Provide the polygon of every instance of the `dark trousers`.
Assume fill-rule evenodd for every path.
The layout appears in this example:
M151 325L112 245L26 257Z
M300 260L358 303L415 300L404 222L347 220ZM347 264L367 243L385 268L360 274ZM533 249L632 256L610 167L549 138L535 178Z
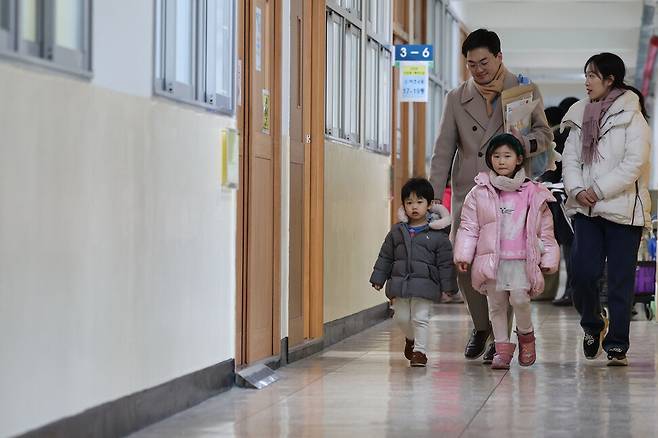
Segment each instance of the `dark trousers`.
M564 243L561 245L564 256L564 260L566 271L566 280L565 291L563 296L569 298L573 298L573 283L571 269L571 262L573 241L569 241L568 243Z
M572 249L570 274L574 293L573 301L581 317L581 325L585 332L591 334L598 334L605 324L602 319L598 285L607 259L609 327L608 333L604 340L603 346L606 351L613 347L617 347L626 352L629 346L629 333L634 291L635 273L637 262L637 255L642 234L642 227L617 224L599 217L588 217L579 214L574 218L575 237Z

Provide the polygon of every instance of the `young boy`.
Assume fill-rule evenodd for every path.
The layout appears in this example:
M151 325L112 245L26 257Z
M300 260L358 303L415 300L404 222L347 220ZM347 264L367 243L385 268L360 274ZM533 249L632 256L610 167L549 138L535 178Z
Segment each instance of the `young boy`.
M393 301L394 319L398 322L406 337L404 354L412 367L424 367L427 362L426 351L429 334L429 324L432 302L439 302L441 292L447 293L457 291L456 277L453 261L452 247L449 238L450 215L446 208L439 204L429 207L434 197L434 191L429 181L423 178L412 178L402 187L401 196L403 205L398 212L400 223L395 224L386 237L374 267L370 282L376 290L380 290L386 282L386 296Z

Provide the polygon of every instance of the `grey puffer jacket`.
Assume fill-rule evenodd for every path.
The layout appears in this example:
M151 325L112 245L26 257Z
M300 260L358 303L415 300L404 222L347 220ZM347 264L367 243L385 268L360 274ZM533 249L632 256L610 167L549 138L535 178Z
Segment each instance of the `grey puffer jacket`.
M435 301L439 300L442 292L457 291L456 274L453 262L452 246L449 240L449 234L451 219L447 209L442 206L433 206L431 212L440 214L440 218L433 215L427 228L417 234L412 238L405 224L406 220L394 225L384 241L370 279L371 284L380 285L386 284L386 295L389 299L417 297Z

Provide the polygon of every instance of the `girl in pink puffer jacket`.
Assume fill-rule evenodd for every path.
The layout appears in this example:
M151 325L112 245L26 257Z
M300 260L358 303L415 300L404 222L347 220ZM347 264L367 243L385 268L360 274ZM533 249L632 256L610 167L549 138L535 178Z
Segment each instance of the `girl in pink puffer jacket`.
M559 247L554 236L552 217L546 203L556 201L544 186L527 179L523 166L525 151L518 139L510 134L501 134L492 139L486 152L486 162L491 171L478 174L475 179L476 185L467 195L462 209L460 225L455 238L454 259L459 271L466 272L470 267L473 287L487 296L496 352L492 365L492 369L508 369L516 346L509 340L507 314L508 302L513 307L517 322L517 334L519 342L519 363L523 366L531 366L536 360L534 331L531 319L530 298L541 294L544 288L543 273L555 273L559 264Z

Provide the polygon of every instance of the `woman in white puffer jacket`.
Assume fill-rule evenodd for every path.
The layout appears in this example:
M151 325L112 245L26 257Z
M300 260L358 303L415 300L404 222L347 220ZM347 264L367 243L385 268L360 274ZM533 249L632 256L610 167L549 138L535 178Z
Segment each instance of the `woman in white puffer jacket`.
M628 365L626 354L629 347L629 333L637 255L643 227L650 224L650 198L647 186L650 174L650 146L651 133L645 117L643 97L636 89L624 84L625 66L621 58L611 53L601 53L590 58L585 65L586 86L588 97L574 104L563 118L562 128L572 127L563 153L563 177L568 196L567 213L574 218L575 235L572 252L572 279L574 286L574 303L581 316L581 325L585 332L583 346L586 359L596 359L604 349L608 354L608 365ZM609 323L601 314L598 283L608 260L608 291Z

